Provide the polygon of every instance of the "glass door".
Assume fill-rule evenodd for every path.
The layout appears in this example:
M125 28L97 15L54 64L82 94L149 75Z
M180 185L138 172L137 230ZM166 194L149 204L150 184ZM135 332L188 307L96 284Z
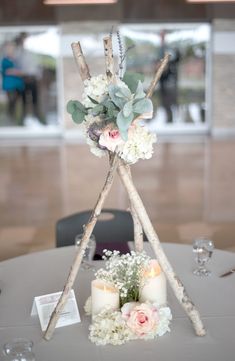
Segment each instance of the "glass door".
M0 137L11 136L23 136L56 135L61 133L61 126L58 103L58 70L59 48L59 35L57 27L32 26L30 27L4 27L0 28L0 60L1 76L0 99Z
M155 114L152 120L149 121L149 127L154 131L165 133L204 133L208 132L210 125L210 111L209 90L210 76L209 72L210 66L209 56L210 34L210 26L207 24L185 24L127 24L120 27L122 36L126 49L130 49L126 55L126 69L129 71L144 73L146 81L145 87L147 88L155 71L157 64L166 52L170 54L170 59L168 68L164 71L157 88L153 95L153 100L155 108Z

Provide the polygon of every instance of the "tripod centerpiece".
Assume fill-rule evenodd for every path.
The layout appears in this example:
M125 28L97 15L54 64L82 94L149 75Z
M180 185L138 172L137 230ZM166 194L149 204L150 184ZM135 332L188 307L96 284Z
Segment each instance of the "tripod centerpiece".
M175 273L164 252L158 237L132 179L130 165L135 163L140 159L149 159L153 152L153 145L156 140L155 134L151 134L142 124L142 120L151 118L153 113L153 105L150 98L169 60L167 53L158 65L149 88L145 91L143 85L143 75L135 73L123 73L123 64L126 55L123 50L119 33L117 33L120 53L118 70L115 69L112 42L112 34L103 39L106 73L96 76L91 75L79 42L72 44L72 49L84 87L82 101L72 100L68 102L67 109L75 123L79 124L83 128L87 142L92 153L99 157L108 155L110 167L103 186L89 220L85 226L81 242L72 265L60 298L52 314L44 335L45 340L50 340L54 332L57 322L66 303L81 264L84 253L97 220L101 212L106 198L111 189L114 177L117 172L128 195L134 227L134 238L135 252L125 255L117 253L106 253L106 267L98 271L91 287L91 296L86 305L86 310L92 313L92 324L90 328L90 339L97 344L119 344L137 338L152 338L160 336L169 330L169 323L171 319L171 312L166 303L166 279L169 283L177 299L192 322L196 335L204 336L206 332L198 311L186 292L185 287ZM152 260L143 252L143 234L144 232L153 249L156 259ZM118 336L113 338L113 332L106 332L104 324L116 330ZM107 334L106 343L102 343L104 339L103 334ZM156 300L153 295L157 295Z

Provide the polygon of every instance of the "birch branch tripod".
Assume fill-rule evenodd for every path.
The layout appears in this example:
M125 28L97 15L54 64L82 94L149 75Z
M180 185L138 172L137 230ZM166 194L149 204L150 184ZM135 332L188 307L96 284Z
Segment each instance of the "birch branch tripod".
M141 252L143 249L143 231L151 245L161 267L178 301L185 311L192 323L194 329L197 336L204 336L206 332L198 311L188 295L182 283L175 273L164 252L156 232L154 229L140 196L136 189L131 176L130 166L125 163L116 153L109 152L110 164L110 168L105 180L105 182L89 220L85 227L80 247L77 252L68 276L61 296L52 314L44 335L45 340L50 340L54 332L58 320L68 299L69 294L72 288L82 261L83 255L98 218L102 210L105 200L111 189L115 173L117 172L128 195L130 202L130 207L134 225L134 238L136 251ZM109 37L104 37L104 44L105 61L106 69L106 74L109 81L115 83L116 79L116 75L114 71L114 66L112 44L112 39ZM73 53L82 81L92 78L88 67L79 42L72 44ZM159 66L147 92L146 98L151 96L169 60L169 55L165 55Z

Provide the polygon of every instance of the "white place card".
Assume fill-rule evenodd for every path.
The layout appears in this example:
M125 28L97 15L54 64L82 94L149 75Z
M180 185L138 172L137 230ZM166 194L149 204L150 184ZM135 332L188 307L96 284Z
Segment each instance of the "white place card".
M62 293L61 291L56 293L39 296L34 298L34 300L31 312L31 316L39 315L39 318L42 331L45 331L49 322L51 314L55 308L58 301ZM74 290L71 290L68 299L64 308L61 314L57 323L56 328L65 326L70 325L81 322L76 300Z

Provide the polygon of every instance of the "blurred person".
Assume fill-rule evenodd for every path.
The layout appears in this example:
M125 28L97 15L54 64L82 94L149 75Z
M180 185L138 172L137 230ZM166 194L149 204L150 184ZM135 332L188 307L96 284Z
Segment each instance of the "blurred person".
M180 54L179 49L175 48L170 48L166 46L165 37L166 33L163 29L160 34L161 39L160 52L160 59L164 58L165 53L170 53L170 59L167 67L163 73L159 81L160 85L160 93L161 101L162 105L166 112L167 118L167 123L173 123L173 113L174 107L178 107L178 67L180 59Z
M21 97L23 93L25 88L22 71L20 69L16 59L16 50L14 42L6 42L4 45L4 54L1 62L2 82L2 89L7 93L8 103L8 114L11 121L15 121L16 111L16 106L17 100ZM21 123L23 118L23 113L21 116Z
M25 85L23 93L22 91L23 109L24 117L26 117L28 112L27 111L28 106L30 106L33 116L42 123L44 123L41 116L39 109L39 96L38 85L41 74L40 68L37 60L34 54L26 49L25 48L24 44L27 37L27 33L22 33L15 39L17 50L17 60L19 64L21 70L23 74L23 78Z

